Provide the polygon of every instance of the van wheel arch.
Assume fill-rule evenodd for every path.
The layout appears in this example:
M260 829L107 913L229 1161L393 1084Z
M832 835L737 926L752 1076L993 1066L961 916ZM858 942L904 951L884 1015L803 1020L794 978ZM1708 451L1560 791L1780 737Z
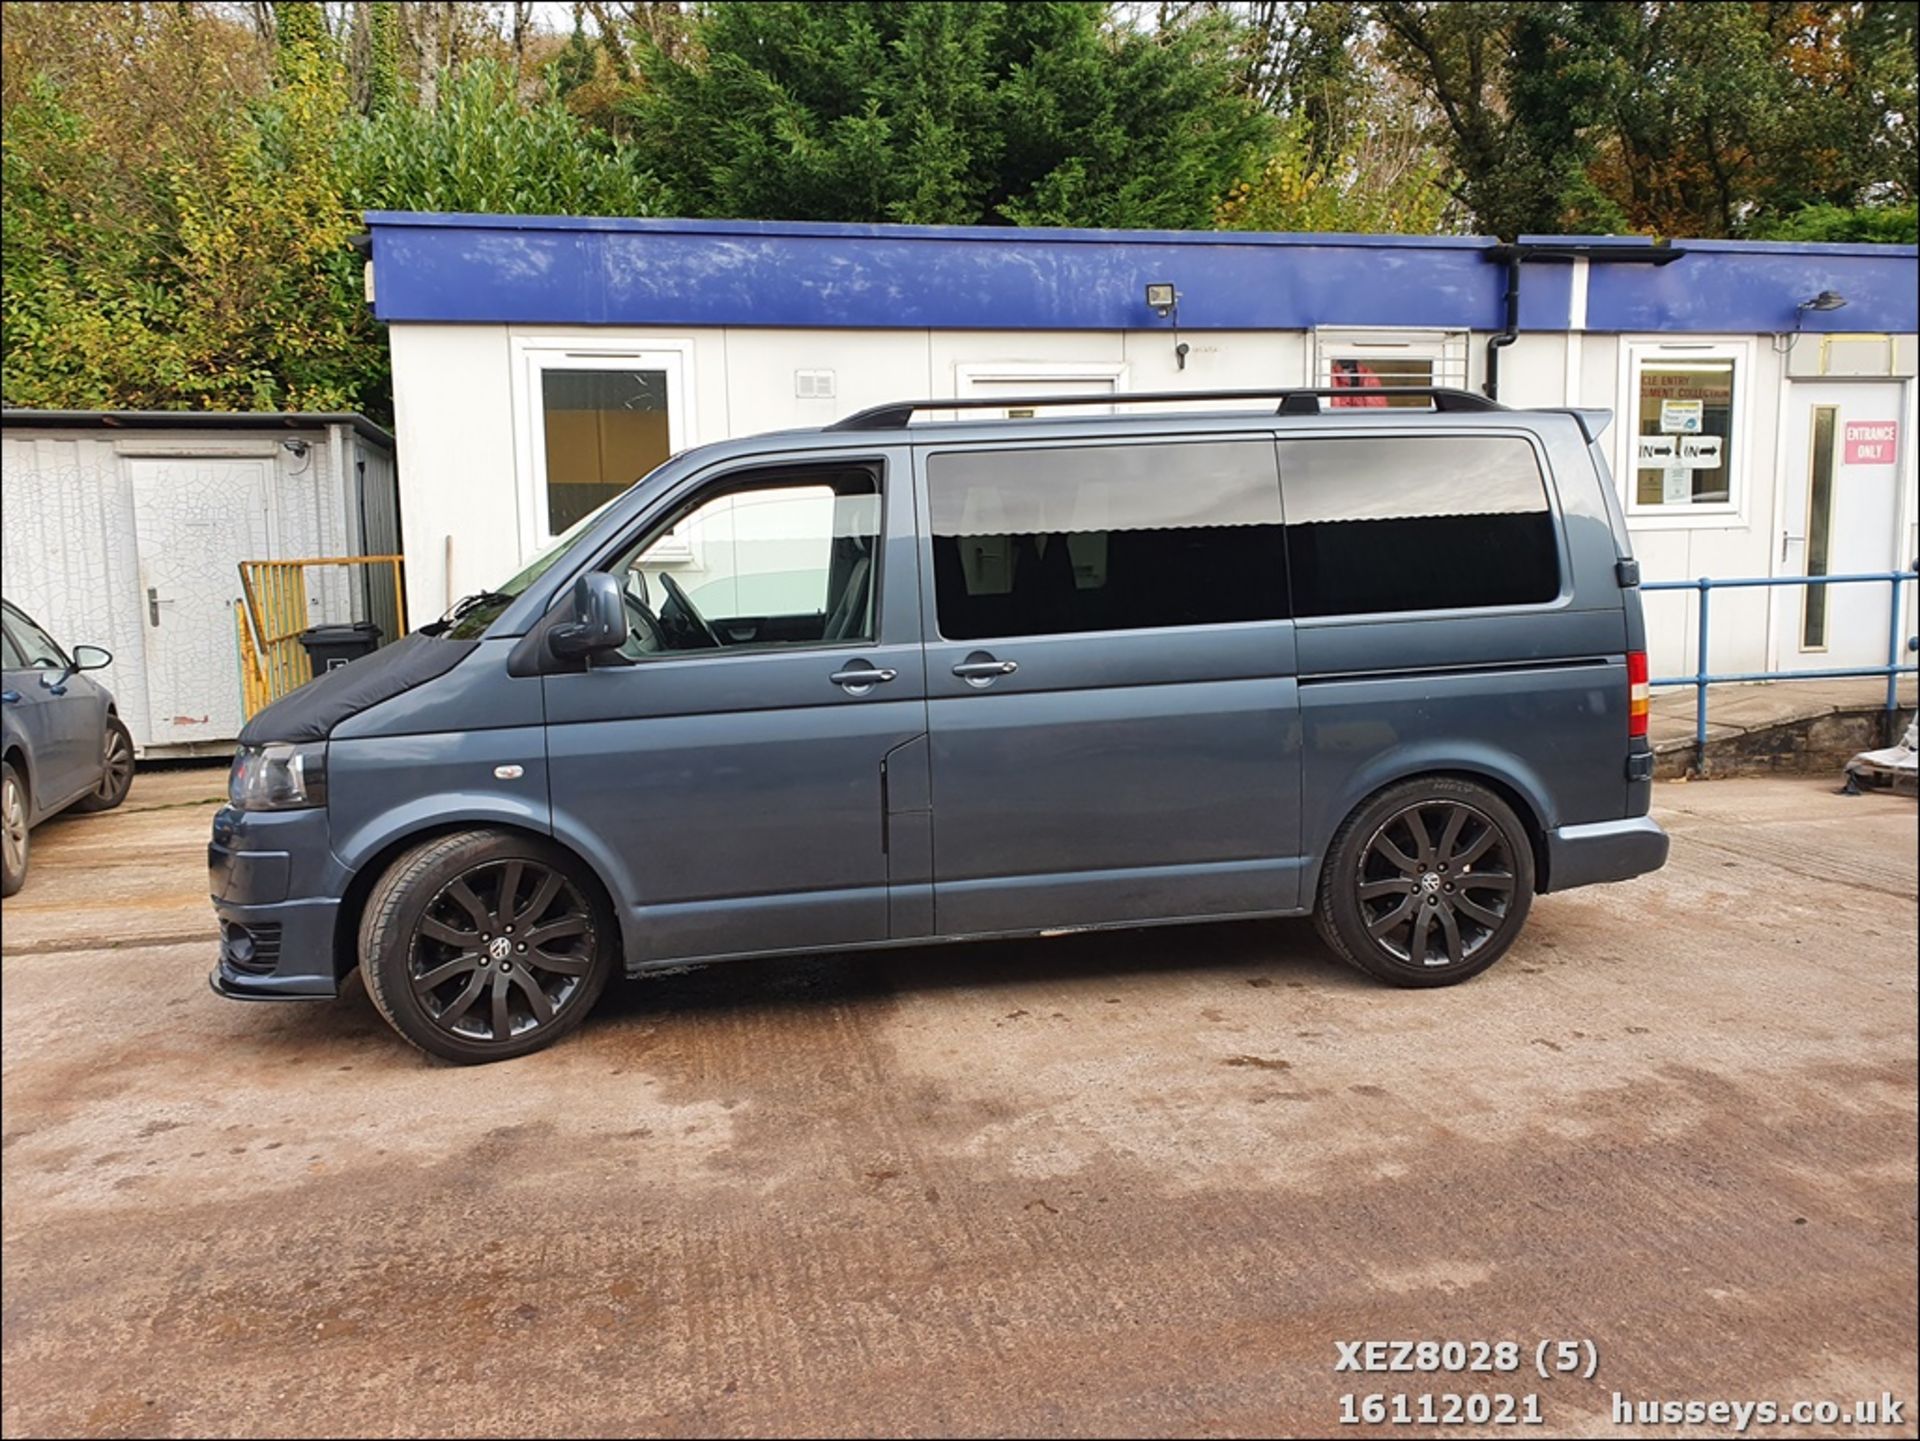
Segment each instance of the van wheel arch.
M1495 793L1512 809L1526 830L1535 865L1535 891L1544 894L1551 889L1546 825L1529 795L1502 775L1465 766L1410 770L1387 779L1359 798L1343 814L1327 836L1335 835L1356 815L1387 790L1412 780L1429 779L1452 779L1480 785ZM1323 852L1305 882L1307 896L1317 894L1320 873L1329 857Z
M598 892L596 900L605 905L618 924L626 919L615 903L603 876L587 857L556 834L529 827L489 820L446 822L422 827L392 838L356 869L343 895L334 927L334 972L337 981L343 981L359 966L358 941L367 901L378 881L401 855L424 842L466 833L495 833L525 836L557 848L573 858Z

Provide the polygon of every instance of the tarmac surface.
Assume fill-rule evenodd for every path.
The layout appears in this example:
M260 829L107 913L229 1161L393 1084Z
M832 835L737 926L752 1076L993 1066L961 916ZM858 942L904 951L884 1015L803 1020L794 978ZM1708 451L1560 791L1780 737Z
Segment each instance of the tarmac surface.
M1307 923L1246 923L737 965L616 986L584 1029L548 1053L474 1070L431 1063L387 1033L356 983L339 1003L245 1006L212 996L203 844L224 774L204 769L143 774L125 810L40 828L27 890L4 906L4 1273L1 1422L7 1435L304 1434L1727 1434L1727 1427L1621 1427L1610 1400L1905 1398L1904 1422L1832 1434L1914 1435L1916 1384L1916 807L1909 797L1836 797L1832 779L1659 785L1655 811L1675 837L1671 866L1639 882L1541 898L1517 948L1481 979L1440 992L1389 991L1327 960ZM1340 1426L1341 1395L1537 1395L1541 1426ZM1337 1373L1338 1341L1516 1341L1519 1372ZM1540 1340L1592 1342L1595 1376L1534 1374Z

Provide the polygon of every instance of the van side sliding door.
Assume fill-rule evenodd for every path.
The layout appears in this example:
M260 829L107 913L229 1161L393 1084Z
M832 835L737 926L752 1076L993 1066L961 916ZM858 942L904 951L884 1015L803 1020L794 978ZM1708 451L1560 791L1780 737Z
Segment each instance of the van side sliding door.
M1161 437L916 448L932 787L935 928L945 936L1290 910L1299 904L1299 741L1294 638L1288 608L1275 451L1270 434L1240 438Z

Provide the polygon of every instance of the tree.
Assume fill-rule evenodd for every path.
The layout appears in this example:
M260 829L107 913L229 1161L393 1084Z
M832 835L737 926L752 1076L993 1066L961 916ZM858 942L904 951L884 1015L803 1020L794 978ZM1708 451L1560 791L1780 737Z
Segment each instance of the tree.
M1910 201L1914 196L1915 6L1886 0L1754 0L1709 4L1688 0L1523 0L1510 4L1458 3L1376 3L1369 8L1389 65L1420 87L1437 114L1435 133L1459 170L1459 193L1480 227L1508 237L1522 231L1619 230L1706 236L1751 234L1806 206L1867 207Z
M602 214L647 213L654 191L632 155L583 127L557 100L523 104L507 59L477 61L440 80L434 105L390 104L363 118L332 44L274 44L219 12L177 6L35 6L8 12L1 190L6 244L0 252L0 383L7 404L61 408L360 409L379 417L390 413L386 341L362 302L359 259L349 245L367 208Z
M1569 228L1610 228L1618 216L1585 179L1592 153L1591 129L1606 95L1612 69L1584 42L1582 12L1633 7L1480 0L1443 0L1439 3L1383 3L1372 6L1386 62L1419 87L1438 113L1437 131L1458 173L1457 192L1480 228L1505 237Z
M1427 142L1418 121L1407 108L1382 106L1376 115L1346 131L1344 147L1331 155L1315 143L1309 121L1297 115L1281 122L1275 142L1259 174L1231 190L1216 210L1215 225L1226 230L1431 234L1458 228L1458 212L1445 155Z
M646 42L639 52L644 85L625 103L637 146L663 183L673 209L696 215L910 222L1172 227L1204 226L1217 197L1249 170L1268 123L1236 88L1230 28L1212 18L1173 32L1145 33L1107 24L1104 5L1074 0L953 6L904 0L866 0L862 3L719 5L700 11L682 56Z
M1852 206L1914 198L1914 6L1855 3L1813 4L1798 0L1705 6L1663 1L1602 16L1617 75L1597 180L1618 197L1629 225L1671 234L1742 234L1809 205Z

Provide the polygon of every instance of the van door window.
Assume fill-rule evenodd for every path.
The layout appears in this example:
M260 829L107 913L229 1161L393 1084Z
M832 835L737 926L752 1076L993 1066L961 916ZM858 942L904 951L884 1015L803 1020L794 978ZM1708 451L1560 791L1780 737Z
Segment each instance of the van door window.
M631 625L624 653L635 659L655 653L778 646L861 644L874 641L879 559L880 495L876 476L867 469L823 468L757 474L705 491L650 534L611 569L624 582Z
M1551 601L1560 591L1557 539L1542 475L1532 445L1518 437L1428 435L1287 440L1280 443L1280 466L1287 517L1286 545L1295 614L1304 617L1515 605Z
M961 640L1285 619L1288 613L1279 496L1269 441L1012 449L934 454L927 466L937 620L941 637Z

